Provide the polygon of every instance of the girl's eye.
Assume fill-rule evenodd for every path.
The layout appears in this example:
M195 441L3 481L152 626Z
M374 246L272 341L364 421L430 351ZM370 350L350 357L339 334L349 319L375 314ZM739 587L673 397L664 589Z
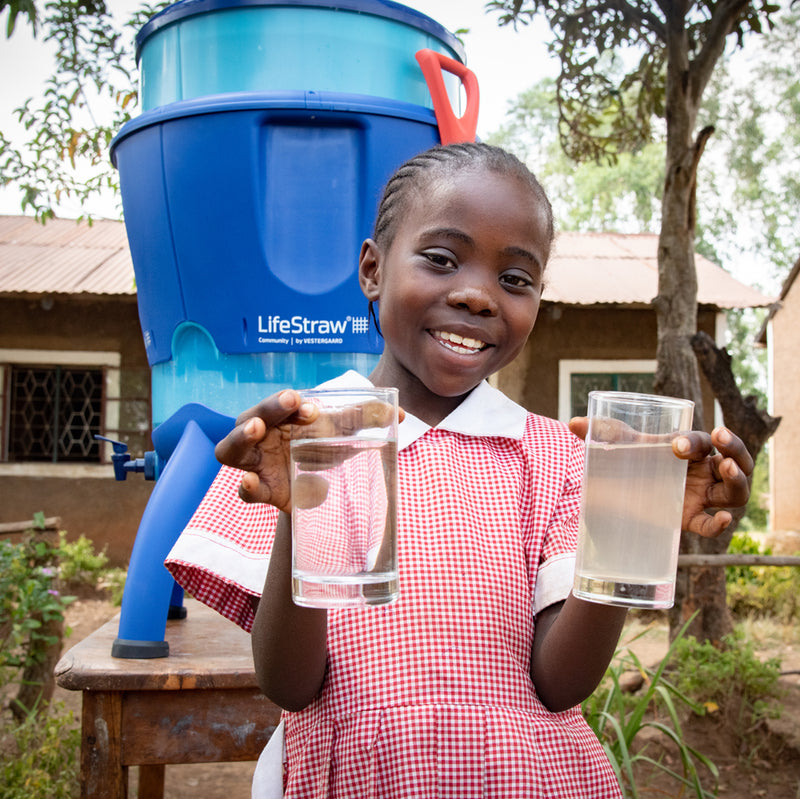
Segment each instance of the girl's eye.
M501 276L501 283L506 286L517 289L525 289L535 287L535 282L531 276L526 273L516 272L511 273L507 273Z
M428 261L430 263L437 267L446 268L454 267L455 263L454 258L446 253L438 251L424 251L424 256Z

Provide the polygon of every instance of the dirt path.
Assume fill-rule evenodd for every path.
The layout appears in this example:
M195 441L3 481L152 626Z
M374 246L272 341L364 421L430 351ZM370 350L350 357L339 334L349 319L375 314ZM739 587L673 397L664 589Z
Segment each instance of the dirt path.
M752 799L763 796L772 799L800 799L800 630L767 623L752 623L747 630L748 639L753 641L760 656L781 658L783 672L797 672L781 677L781 684L786 690L782 718L771 723L772 735L768 736L773 755L747 766L739 753L731 751L729 740L706 719L691 720L683 727L688 741L713 760L720 770L720 797L727 799ZM166 769L165 799L249 799L254 763L171 766ZM620 644L632 647L644 665L656 665L661 659L669 645L666 624L644 625L634 618L624 632ZM79 599L68 608L67 622L74 632L66 641L66 648L74 645L118 613L119 609L100 599ZM57 688L55 699L61 700L80 717L80 694ZM132 769L130 798L136 799L136 769ZM653 785L654 795L666 795ZM650 627L645 634L639 635L646 627Z

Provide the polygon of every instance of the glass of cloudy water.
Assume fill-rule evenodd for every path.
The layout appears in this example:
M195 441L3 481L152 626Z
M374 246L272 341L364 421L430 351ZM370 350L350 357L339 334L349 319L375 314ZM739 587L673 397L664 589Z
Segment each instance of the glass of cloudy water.
M694 403L683 399L625 392L597 391L589 393L588 428L576 568L573 593L580 598L618 606L645 608L668 608L673 606L685 485L688 464L672 452L672 440L681 432L691 430Z
M300 390L303 401L317 404L320 416L310 425L293 427L290 445L292 505L292 589L294 603L304 606L328 608L386 604L398 598L396 531L398 392L395 388L331 389Z

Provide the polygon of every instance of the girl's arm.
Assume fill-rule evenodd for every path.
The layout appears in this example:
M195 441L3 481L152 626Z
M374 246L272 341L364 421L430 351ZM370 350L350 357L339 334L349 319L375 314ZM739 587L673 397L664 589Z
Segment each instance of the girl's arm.
M280 510L263 596L257 604L252 636L254 660L258 682L263 692L278 705L289 710L299 710L306 706L319 692L325 673L327 616L325 611L295 606L291 598L291 509L289 470L289 445L292 425L309 425L318 418L318 410L311 404L302 402L298 391L285 390L267 398L241 415L233 431L218 444L215 451L219 462L243 471L239 494L244 501L270 503Z
M561 711L577 704L589 696L602 678L613 656L627 613L626 609L585 601L571 595L563 602L546 608L537 615L531 662L531 675L541 700L552 712ZM749 483L753 462L741 439L723 426L709 434L695 431L683 434L673 441L673 450L678 457L689 461L681 529L709 537L716 537L730 524L732 517L727 508L744 506L749 498ZM588 421L584 417L570 420L570 429L581 438L585 438Z
M532 653L531 676L540 700L551 712L559 712L579 704L592 693L602 678L614 654L627 614L627 609L588 602L570 595L566 601L547 607L537 615Z
M298 606L293 603L291 596L291 517L285 513L280 513L263 594L258 604L252 634L252 643L256 675L261 689L274 703L287 710L298 711L306 707L319 693L325 676L326 660L327 611Z

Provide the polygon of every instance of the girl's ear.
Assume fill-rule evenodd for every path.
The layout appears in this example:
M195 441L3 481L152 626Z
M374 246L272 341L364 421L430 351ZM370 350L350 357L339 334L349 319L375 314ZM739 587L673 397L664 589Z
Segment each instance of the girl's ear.
M379 300L380 255L380 251L375 241L371 239L368 239L363 242L359 260L359 280L361 288L366 298L372 302Z

